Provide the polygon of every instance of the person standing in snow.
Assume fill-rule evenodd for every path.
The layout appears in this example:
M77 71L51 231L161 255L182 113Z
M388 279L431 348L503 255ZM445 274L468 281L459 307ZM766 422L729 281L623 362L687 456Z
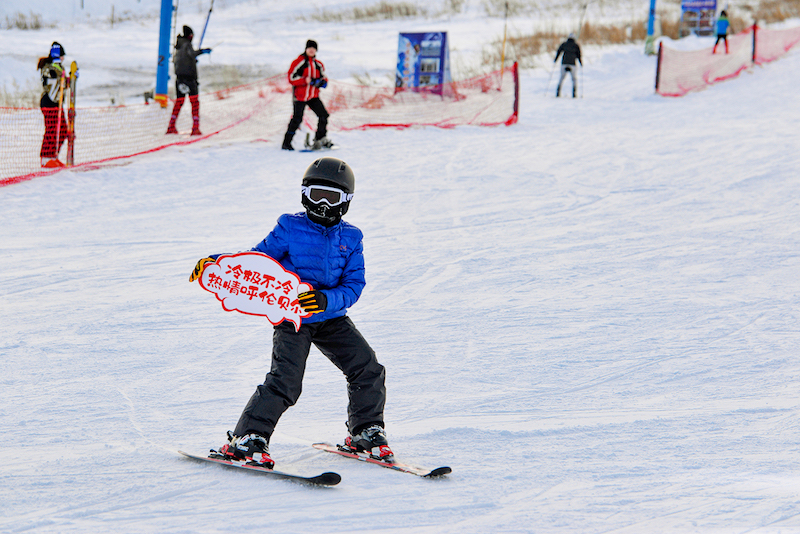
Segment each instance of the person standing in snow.
M291 143L294 136L302 121L306 105L318 116L318 125L312 149L329 148L334 145L327 137L327 122L329 115L319 96L320 89L326 87L328 82L323 63L316 58L318 47L317 41L307 40L305 51L292 62L288 71L288 79L293 88L293 114L288 126L282 145L282 150L294 150Z
M349 400L346 445L351 451L368 451L373 457L386 461L394 459L384 429L385 371L372 349L345 312L358 300L365 285L365 272L361 230L342 220L353 197L355 186L354 172L343 160L326 157L317 160L308 167L302 179L302 202L305 212L282 215L273 231L252 250L268 255L316 289L298 295L300 306L310 317L303 319L298 332L292 323L284 322L273 328L271 371L249 400L233 432L228 431L228 442L218 450L222 456L269 468L275 466L268 449L270 438L281 415L299 399L303 376L311 345L315 345L346 377ZM219 254L200 259L190 277L190 281L198 280L207 264L214 262Z
M177 37L175 47L176 51L173 59L176 78L176 98L166 134L177 134L176 123L179 113L184 103L186 96L188 96L191 104L193 125L191 135L202 135L199 126L199 108L197 62L197 56L211 52L210 48L195 50L192 45L193 31L189 26L183 26L183 34Z
M40 105L44 118L45 130L40 151L41 166L47 168L65 167L63 163L58 160L58 154L68 135L68 126L63 109L65 101L65 88L70 86L70 77L65 71L62 62L66 54L62 45L54 41L51 46L50 52L48 56L40 58L37 67L40 72L43 90L40 100Z
M575 33L570 33L567 40L560 45L553 63L558 61L559 56L563 55L561 67L561 74L557 89L556 96L560 98L561 87L568 71L571 74L573 86L573 98L577 97L577 70L576 61L582 66L580 47L575 40Z
M711 54L716 54L716 50L720 40L723 40L725 45L725 53L728 54L729 50L727 36L729 29L729 21L726 10L720 12L720 16L716 22L715 28L716 34L716 41Z

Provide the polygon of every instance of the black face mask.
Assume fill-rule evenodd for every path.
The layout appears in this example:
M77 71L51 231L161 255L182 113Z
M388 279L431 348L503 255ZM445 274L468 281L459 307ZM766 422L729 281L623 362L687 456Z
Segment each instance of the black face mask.
M343 211L341 206L330 207L325 204L306 206L306 214L312 222L328 227L332 227L341 222Z

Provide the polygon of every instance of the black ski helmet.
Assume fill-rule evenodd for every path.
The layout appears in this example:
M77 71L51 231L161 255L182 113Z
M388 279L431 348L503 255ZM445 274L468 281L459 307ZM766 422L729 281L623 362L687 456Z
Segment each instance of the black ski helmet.
M306 170L301 183L305 187L312 185L320 185L338 188L351 197L355 190L355 180L353 171L344 161L330 157L323 157L313 162ZM301 202L312 221L323 225L330 226L338 223L343 215L349 210L350 199L336 206L330 206L324 203L316 204L310 201L306 195L302 194Z

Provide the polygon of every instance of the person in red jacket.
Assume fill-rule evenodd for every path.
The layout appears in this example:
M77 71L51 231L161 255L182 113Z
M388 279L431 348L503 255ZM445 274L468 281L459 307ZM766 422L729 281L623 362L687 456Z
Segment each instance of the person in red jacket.
M318 46L316 41L307 40L305 52L293 61L288 71L288 79L293 88L293 115L289 123L282 145L283 150L294 150L291 144L293 138L302 121L305 108L307 106L318 116L318 125L312 149L332 148L333 144L327 137L327 120L329 115L319 96L320 89L326 87L328 80L326 76L323 63L316 58Z

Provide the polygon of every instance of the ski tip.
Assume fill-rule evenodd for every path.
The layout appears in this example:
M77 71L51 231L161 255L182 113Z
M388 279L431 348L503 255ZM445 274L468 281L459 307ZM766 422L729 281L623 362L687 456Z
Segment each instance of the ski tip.
M339 484L341 481L341 477L338 473L332 472L326 472L314 477L307 479L316 484L328 486L333 486Z
M440 467L433 470L429 473L423 476L426 478L438 477L446 475L452 473L452 469L449 467Z

